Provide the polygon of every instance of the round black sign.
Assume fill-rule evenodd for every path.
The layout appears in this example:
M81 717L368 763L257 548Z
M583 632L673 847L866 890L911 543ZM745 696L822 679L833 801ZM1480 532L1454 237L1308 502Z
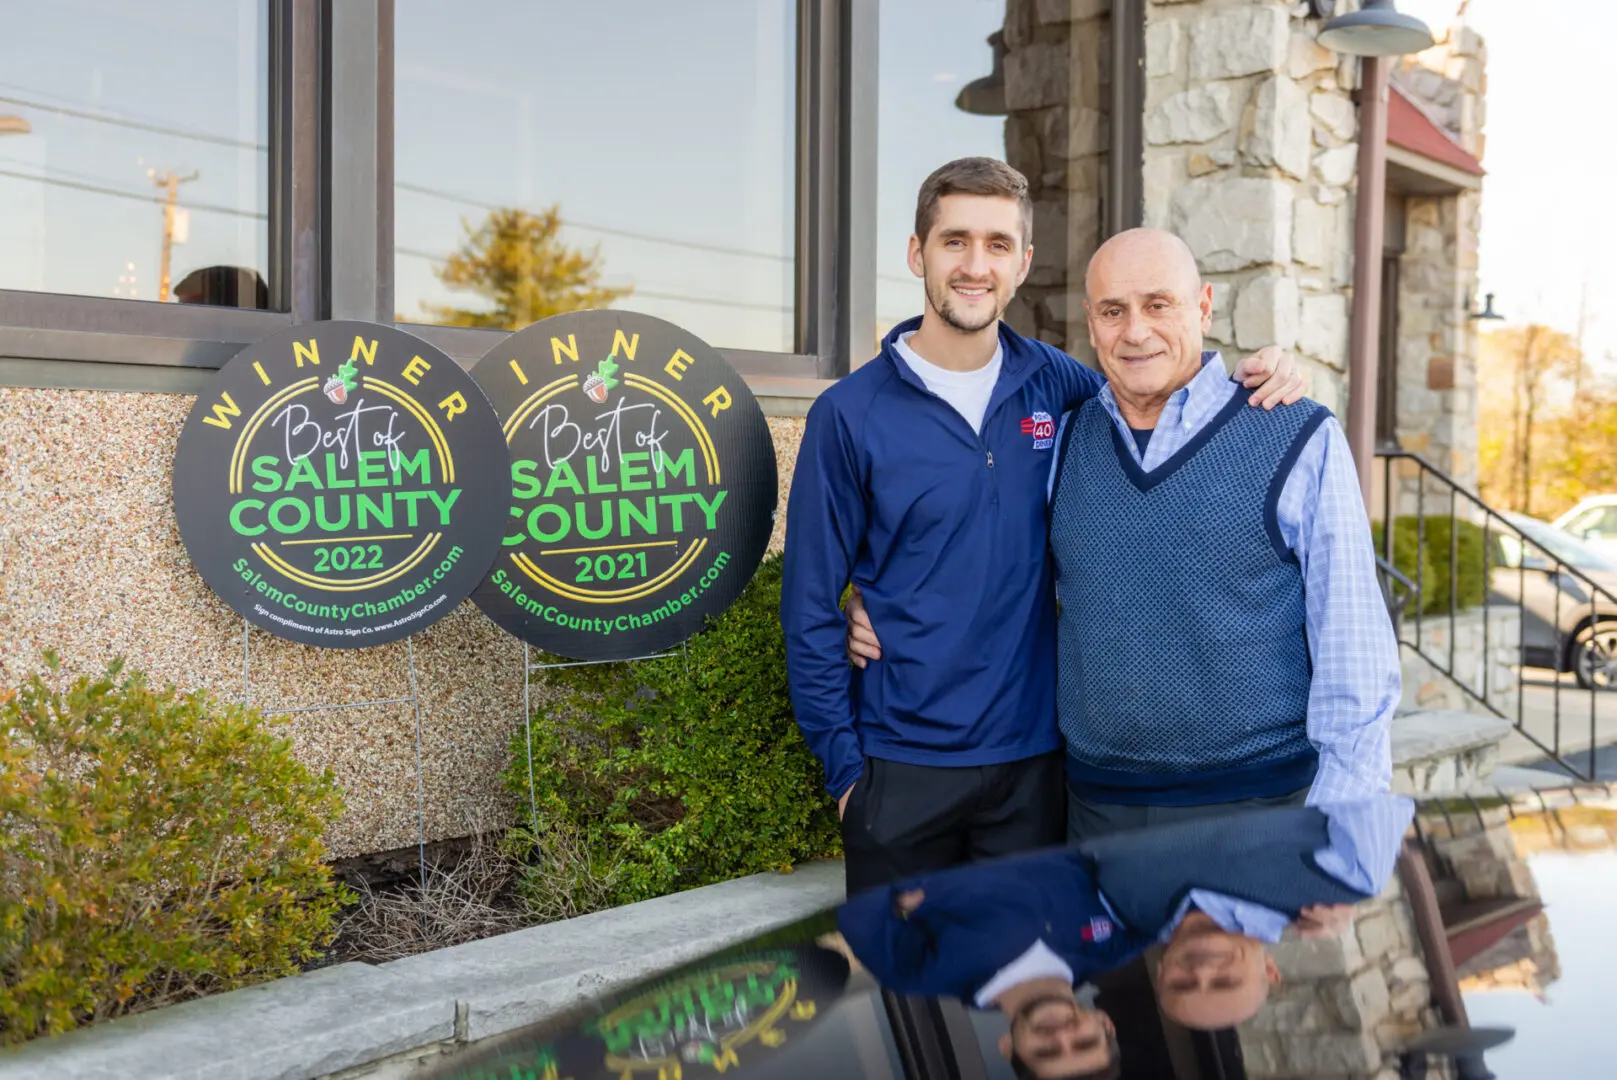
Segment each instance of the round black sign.
M182 540L207 584L245 618L278 636L317 646L355 649L401 639L430 625L470 595L496 556L506 513L508 461L494 412L476 382L446 354L395 328L359 322L338 321L303 325L257 342L234 357L198 398L180 435L174 470L175 505Z
M643 314L602 310L559 315L532 325L498 345L472 368L500 416L510 452L511 503L500 555L474 599L502 628L547 651L580 660L611 660L645 655L684 641L739 597L767 547L778 494L773 445L763 413L740 376L707 344L673 324Z

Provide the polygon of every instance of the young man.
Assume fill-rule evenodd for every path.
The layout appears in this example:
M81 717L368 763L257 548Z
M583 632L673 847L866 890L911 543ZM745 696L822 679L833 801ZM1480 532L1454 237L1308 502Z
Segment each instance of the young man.
M1101 377L1051 346L1019 336L999 319L1031 267L1031 206L1024 177L1000 161L968 157L940 167L921 187L908 262L924 283L925 313L892 329L878 357L823 393L810 410L791 490L782 603L789 682L798 723L840 808L850 893L921 871L1056 843L1063 837L1063 756L1055 719L1055 607L1050 575L1045 494L1057 418L1101 391ZM850 581L858 587L886 645L883 663L852 673L846 660L840 596ZM1260 386L1253 403L1293 400L1302 392L1289 358L1260 356L1238 368L1237 377Z
M969 1006L1003 1012L1010 1026L999 1047L1020 1077L1063 1078L1114 1076L1118 1067L1116 1034L1110 1017L1081 1000L1076 988L1095 976L1121 966L1152 942L1113 923L1086 867L1074 860L1042 853L915 876L886 889L871 889L851 899L837 914L843 947L887 990L909 995L956 998Z

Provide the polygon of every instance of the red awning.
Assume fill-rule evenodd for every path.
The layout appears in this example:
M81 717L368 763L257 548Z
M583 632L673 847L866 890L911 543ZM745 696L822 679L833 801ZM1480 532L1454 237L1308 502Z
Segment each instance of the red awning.
M1435 123L1397 87L1389 87L1388 126L1387 140L1389 145L1397 146L1437 162L1477 176L1485 175L1485 171L1478 159L1464 149L1446 132Z

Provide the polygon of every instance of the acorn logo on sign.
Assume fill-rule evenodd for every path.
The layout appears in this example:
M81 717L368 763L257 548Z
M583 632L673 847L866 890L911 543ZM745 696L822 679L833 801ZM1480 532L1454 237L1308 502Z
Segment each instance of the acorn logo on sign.
M472 593L496 555L508 500L508 460L492 408L473 378L448 356L396 328L357 322L310 323L255 343L230 360L195 404L180 437L174 470L175 504L181 535L191 559L208 584L244 618L282 637L317 646L355 648L398 640L431 625Z
M560 315L529 326L495 347L472 368L498 413L510 456L510 503L500 553L474 600L503 628L544 650L579 660L622 659L644 655L682 642L737 599L767 548L778 491L774 449L762 411L741 378L709 345L673 324L636 312L592 311Z

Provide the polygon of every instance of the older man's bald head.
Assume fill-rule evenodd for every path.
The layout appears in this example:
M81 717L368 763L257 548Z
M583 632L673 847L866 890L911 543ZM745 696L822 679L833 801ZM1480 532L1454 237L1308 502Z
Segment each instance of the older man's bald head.
M1126 415L1132 410L1141 427L1150 427L1169 396L1190 381L1200 370L1204 335L1210 327L1212 308L1211 287L1203 284L1192 253L1180 238L1162 230L1139 228L1113 236L1097 250L1088 267L1086 309L1091 340L1099 364Z
M1172 287L1184 295L1193 295L1201 286L1201 277L1194 256L1186 243L1173 233L1153 228L1135 228L1116 234L1101 245L1090 259L1086 275L1086 291L1092 301L1112 296L1113 289L1108 288L1120 274L1132 282L1145 278L1157 277L1159 285Z

